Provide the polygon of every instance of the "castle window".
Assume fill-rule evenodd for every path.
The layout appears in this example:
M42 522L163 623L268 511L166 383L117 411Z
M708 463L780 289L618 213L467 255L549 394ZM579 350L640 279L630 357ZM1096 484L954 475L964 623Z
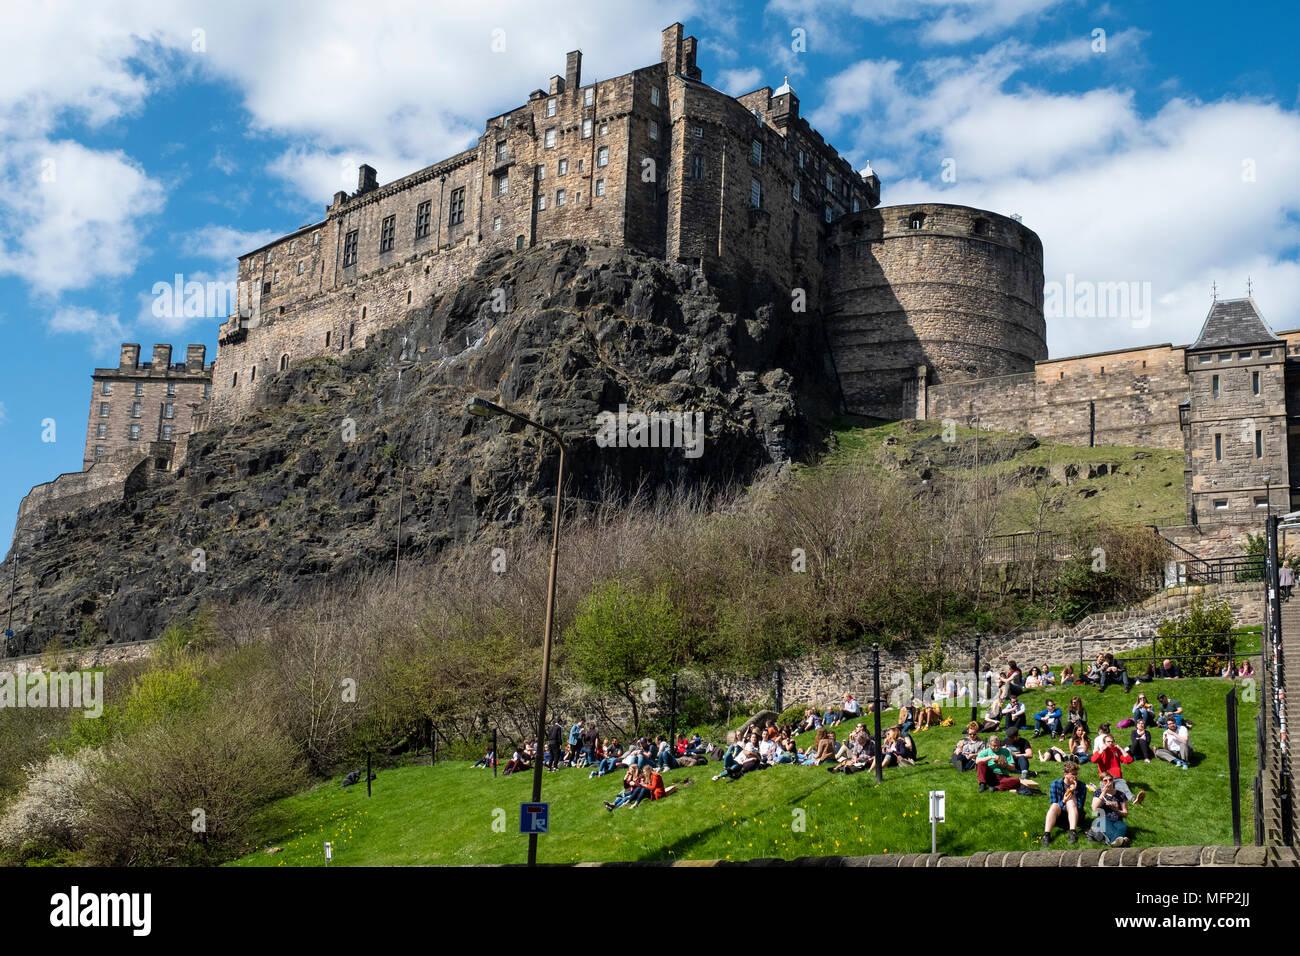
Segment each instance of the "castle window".
M1213 506L1215 510L1226 510L1228 507L1228 500L1224 499L1213 500Z
M278 269L273 271L273 282L279 282L279 273Z
M355 322L350 322L348 336L349 341L354 341L355 335ZM284 358L287 364L287 354Z
M94 453L94 457L97 459L101 458L104 454L104 446L95 446Z
M651 87L651 103L655 106L659 106L661 101L659 88L655 87Z
M794 202L798 204L801 200L801 182L797 179L793 181L792 193Z
M800 149L797 154L798 160L798 166L800 170L805 168L806 155L804 151Z
M174 418L174 405L171 403L165 403L164 408L164 418L169 419Z
M1105 369L1104 365L1100 367L1100 374L1104 375L1105 373Z
M503 174L497 178L497 187L496 192L499 197L507 195L509 191L509 181L508 176Z
M131 417L136 418L140 418L142 414L142 403L138 402L133 402L131 410Z
M852 211L856 213L860 210L860 202L859 197L855 195L852 200Z
M592 137L592 120L588 119L584 119L582 122L582 128L581 137L584 139Z
M407 301L406 299L408 305L412 303L413 294L411 290L408 290L407 295Z
M703 128L699 126L693 126L693 134L695 138L703 138Z
M357 260L358 230L351 230L346 233L345 237L343 253L343 265L345 268L356 264Z
M1218 353L1218 361L1223 362L1230 362L1232 359L1232 352L1226 352L1224 353Z
M134 386L134 394L137 398L143 396L144 388L142 382L137 382Z
M493 231L500 231L501 227L502 221L500 216L495 216L493 220Z
M112 387L112 383L108 381L103 381L101 384L101 394L105 396L111 395Z
M251 369L250 378L250 383L255 381L257 368L255 364Z
M605 179L596 179L594 194L597 197L603 197L605 194Z
M1257 371L1252 373L1252 392L1254 396L1259 396L1261 392L1260 383L1260 373Z
M824 218L827 223L832 222L833 218L833 213L832 208L828 203L824 209Z
M138 441L140 436L140 426L132 424L129 428L128 435L129 441Z
M312 245L314 246L319 244L320 234L318 230L312 233Z
M760 127L763 123L763 116L761 111L757 109L754 109L750 111Z
M453 189L450 197L448 222L450 226L458 225L464 222L465 212L465 195L466 193L465 186L457 189Z
M516 238L516 250L522 250L524 247L525 237L522 235L518 235Z
M172 397L176 396L176 382L167 382L166 392L167 396Z
M380 253L392 251L395 241L395 215L384 218L381 223L381 233L379 247Z
M558 163L557 175L562 176L566 175L568 170L568 160L567 159L560 159Z
M1216 461L1222 461L1222 434L1217 432L1214 436L1214 453Z
M169 425L164 425L162 429L162 439L165 441L171 441L173 436L173 426Z
M690 177L697 180L703 178L705 166L704 156L700 154L693 154L691 158Z
M751 192L750 197L751 207L756 208L761 208L761 200L762 196L761 191L761 185L757 179L751 179Z
M1147 363L1146 360L1142 360L1141 365L1141 367L1145 369L1147 367Z
M232 375L232 388L237 387L237 379L238 373L234 372Z
M654 121L650 121L649 126L649 139L658 141L659 137L659 124Z
M557 206L562 206L566 204L566 190L561 188L556 191L555 202Z
M581 189L575 193L575 203L580 203L582 198Z
M1206 364L1212 362L1212 356L1204 354L1198 356L1198 362L1201 364Z
M978 218L973 222L972 232L976 235L983 235L987 234L987 221L982 218Z
M289 247L289 254L294 254L296 250L296 240L291 240Z
M909 220L909 229L920 229L923 227L924 219L924 214L916 213L911 216Z
M418 204L415 222L415 238L420 239L428 236L430 232L431 222L431 199Z
M762 143L756 139L751 142L751 163L761 166L762 162Z
M536 166L536 178L539 182L545 179L545 164L543 163Z
M1060 380L1063 380L1064 378L1064 371L1061 371L1060 374Z
M579 159L577 168L579 173L583 172L584 168L584 159Z
M508 157L507 144L504 140L496 144L496 162L506 162Z
M299 261L297 265L297 270L296 274L301 275L304 273L306 264L305 261Z
M608 165L609 161L609 147L601 147L597 153L597 167L604 167Z
M544 147L548 149L556 148L556 129L550 129L545 131L544 136Z
M547 100L545 114L548 117L553 117L556 115L557 105L557 99L553 97Z
M1254 434L1255 446L1255 457L1258 459L1263 457L1263 452L1262 431L1257 429Z
M538 196L537 201L537 209L540 211L544 211L547 207L547 201L546 196L543 194Z
M833 195L835 190L835 183L833 175L828 171L825 178L825 184L827 191Z
M609 123L601 123L599 129L599 134L603 136L608 134L609 130Z
M207 399L211 397L211 393L212 387L211 383L205 383L203 391L203 398Z
M330 345L331 337L331 331L325 331L324 344L326 348ZM254 369L254 376L255 374L255 367Z
M1220 379L1218 375L1214 375L1212 378L1212 396L1216 398L1220 397Z
M1238 360L1246 360L1250 359L1252 354L1250 350L1244 351L1238 351Z
M592 106L594 103L594 87L590 87L584 90L584 106Z
M367 316L368 307L363 306L361 313L361 319L364 320Z
M1254 501L1256 508L1268 508L1268 498L1265 496L1255 496Z
M102 439L107 438L107 424L103 423L97 424L96 437Z
M270 294L271 290L271 283L269 280L262 283L262 290L263 294Z
M287 362L288 358L287 353L281 356L279 365L279 369L283 371L287 369Z
M1272 349L1268 348L1269 349L1260 349L1258 354L1260 358L1266 358L1271 357Z

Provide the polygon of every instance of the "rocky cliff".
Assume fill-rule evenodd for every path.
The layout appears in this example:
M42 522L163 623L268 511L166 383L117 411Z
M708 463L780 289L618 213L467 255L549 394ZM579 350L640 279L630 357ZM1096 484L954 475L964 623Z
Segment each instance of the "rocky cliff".
M66 644L132 640L156 635L172 618L192 612L203 600L253 595L288 601L315 581L393 562L400 508L402 554L426 561L451 541L549 516L558 458L553 443L506 419L472 419L463 408L475 395L503 403L560 431L568 447L564 498L574 506L648 485L741 483L814 452L840 399L819 314L790 312L788 290L718 289L693 269L617 249L565 243L491 257L456 292L411 307L403 322L340 357L311 359L260 381L256 407L233 425L210 428L192 438L183 464L114 500L50 519L15 545L8 561L19 557L11 653L36 650L57 637ZM680 448L600 447L597 416L622 405L630 412L703 412L705 439L697 458Z

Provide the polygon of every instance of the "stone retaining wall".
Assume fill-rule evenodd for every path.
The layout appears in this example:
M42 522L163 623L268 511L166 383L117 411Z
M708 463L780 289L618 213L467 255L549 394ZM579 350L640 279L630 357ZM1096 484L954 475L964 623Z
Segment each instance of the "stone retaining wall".
M1004 851L979 852L967 857L952 857L941 854L884 854L854 857L804 857L791 860L764 858L745 861L699 860L574 864L579 867L602 866L652 866L751 867L774 866L851 867L1204 867L1260 867L1274 863L1272 848L1251 846L1168 846L1164 847L1109 849Z
M109 666L151 657L156 640L145 641L70 650L52 655L39 654L10 658L0 658L0 672L17 673L41 673L48 669L67 671Z

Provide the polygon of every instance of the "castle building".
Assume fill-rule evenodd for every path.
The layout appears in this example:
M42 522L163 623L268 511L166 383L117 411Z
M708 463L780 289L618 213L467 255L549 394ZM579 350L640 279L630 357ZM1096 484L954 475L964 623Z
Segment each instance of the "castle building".
M119 367L94 369L82 470L88 469L96 462L123 455L146 455L151 445L161 444L163 455L168 462L183 458L188 438L211 395L213 365L205 364L206 346L187 345L185 362L171 363L172 345L154 345L151 361L140 362L140 344L125 343L121 346Z

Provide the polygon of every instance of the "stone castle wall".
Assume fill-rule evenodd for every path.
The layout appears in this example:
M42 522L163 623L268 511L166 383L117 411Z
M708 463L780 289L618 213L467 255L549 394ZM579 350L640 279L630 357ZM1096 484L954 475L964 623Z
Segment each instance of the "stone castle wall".
M936 386L968 379L1032 372L1035 361L1046 357L1041 241L1016 220L980 210L941 204L918 204L868 210L846 216L833 225L825 313L830 342L849 412L886 418L915 417L915 399L906 386L924 366L928 383Z

